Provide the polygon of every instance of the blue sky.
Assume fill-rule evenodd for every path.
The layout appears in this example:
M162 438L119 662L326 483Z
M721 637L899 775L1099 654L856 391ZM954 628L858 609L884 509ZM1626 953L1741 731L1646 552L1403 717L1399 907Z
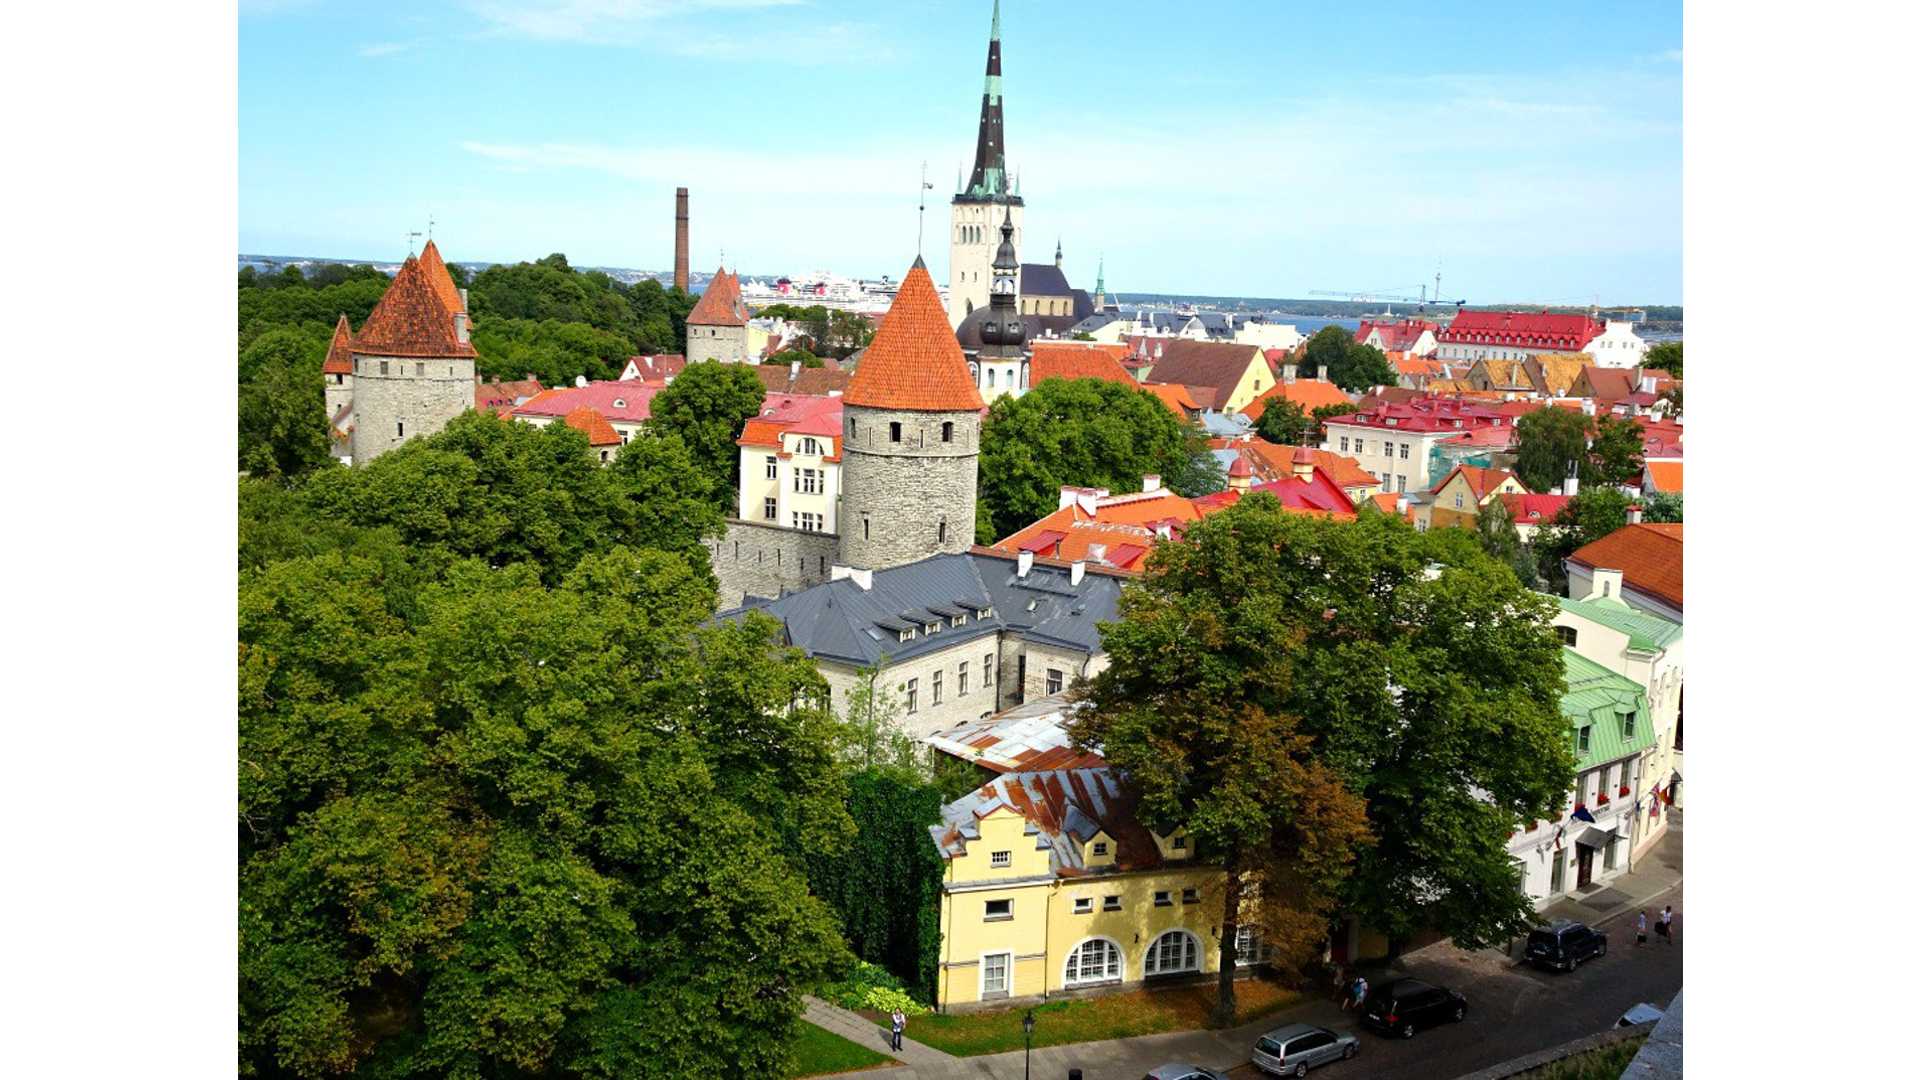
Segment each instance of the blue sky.
M1312 289L1411 292L1441 269L1447 292L1475 302L1676 303L1681 297L1681 11L1678 2L1293 3L1276 0L1190 0L1186 4L1003 0L1007 151L1026 200L1027 261L1043 261L1060 235L1073 282L1090 288L1103 252L1109 289L1296 297ZM923 159L930 175L927 262L944 281L946 198L972 154L992 0L416 0L388 3L240 0L240 245L245 252L395 260L429 217L449 259L515 261L563 250L576 264L669 268L674 186L691 187L693 262L710 269L721 255L748 274L813 270L897 277L914 259L916 182Z

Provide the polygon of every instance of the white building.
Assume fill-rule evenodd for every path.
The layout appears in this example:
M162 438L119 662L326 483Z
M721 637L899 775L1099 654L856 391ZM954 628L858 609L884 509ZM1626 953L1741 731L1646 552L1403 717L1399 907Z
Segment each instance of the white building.
M841 496L841 469L842 397L769 396L761 416L748 421L738 441L740 448L740 478L737 518L811 532L838 533Z
M1591 355L1595 366L1626 369L1642 366L1649 345L1639 337L1631 321L1607 320L1604 331L1589 341L1581 351Z

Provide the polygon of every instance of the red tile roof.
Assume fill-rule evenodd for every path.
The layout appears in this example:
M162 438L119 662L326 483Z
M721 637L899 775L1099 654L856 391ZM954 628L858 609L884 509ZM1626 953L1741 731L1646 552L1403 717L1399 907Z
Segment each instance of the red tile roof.
M1029 374L1029 385L1034 387L1047 378L1075 379L1092 378L1115 382L1131 387L1138 385L1109 349L1093 346L1058 343L1035 343L1032 347Z
M635 381L606 380L593 382L584 387L553 388L540 392L513 411L513 416L560 418L583 406L590 407L608 420L638 424L650 419L650 404L653 397L663 389L662 385Z
M748 421L736 445L759 447L778 450L783 447L783 434L813 435L828 441L827 460L838 460L844 399L840 397L770 394L763 403L761 415Z
M797 374L792 372L788 365L755 365L755 373L769 394L792 394L812 396L823 396L833 393L844 393L851 382L852 372L829 368L801 368Z
M360 355L435 358L471 358L476 356L472 344L458 341L452 312L444 304L417 257L409 256L353 340L352 351Z
M1415 433L1455 430L1462 431L1486 427L1511 428L1511 421L1497 409L1486 403L1456 398L1417 396L1397 404L1391 401L1363 408L1360 412L1329 418L1325 424L1362 427L1386 432L1399 431ZM1384 391L1379 397L1388 397Z
M575 408L566 414L563 421L567 426L583 432L588 436L590 445L597 446L617 445L621 441L618 434L605 417L593 408L584 405Z
M343 312L339 317L323 365L323 374L353 374L352 355L352 331L346 316Z
M1503 494L1498 498L1516 525L1527 526L1540 525L1553 522L1567 503L1571 502L1573 497L1564 495L1540 494Z
M1416 344L1422 333L1426 331L1438 332L1440 328L1437 323L1415 319L1408 319L1394 322L1362 320L1354 335L1354 341L1364 343L1374 330L1379 331L1382 341L1382 351L1404 352Z
M1629 525L1573 551L1569 561L1590 569L1616 569L1622 571L1625 586L1651 595L1679 609L1683 600L1683 526L1679 523L1643 523Z
M1590 390L1590 396L1599 402L1608 403L1624 400L1638 388L1632 370L1588 365L1582 369L1580 379L1585 385L1581 388Z
M1356 511L1353 502L1329 475L1316 469L1310 478L1292 476L1279 480L1253 485L1244 493L1233 488L1192 500L1194 507L1203 516L1232 506L1245 496L1263 492L1275 495L1285 509L1317 516L1328 516L1338 519L1351 519Z
M1647 461L1645 465L1645 469L1653 483L1653 490L1666 493L1683 493L1683 463L1679 461Z
M475 390L475 410L494 412L498 415L511 415L516 405L542 393L542 388L536 378L516 381L496 381L477 384Z
M716 273L685 320L689 324L708 325L745 326L748 320L747 310L741 298L738 278L721 267Z
M422 269L429 283L450 313L466 311L466 305L445 264L434 241L429 238L419 257Z
M1444 329L1436 335L1438 342L1452 344L1483 344L1509 346L1546 351L1579 351L1605 330L1604 324L1584 315L1549 314L1485 311L1463 311Z
M1258 364L1263 371L1269 370L1263 352L1256 346L1178 338L1151 339L1153 364L1150 374L1155 382L1180 383L1194 391L1204 407L1221 409L1251 365Z
M1352 399L1335 384L1319 379L1296 379L1291 382L1282 381L1262 393L1241 410L1248 419L1257 423L1270 403L1281 399L1290 400L1299 405L1304 412L1311 414L1314 409L1336 404L1352 404Z
M844 395L849 405L886 409L928 411L977 411L984 407L935 286L922 260L917 260L907 274L891 306L864 353Z
M1200 411L1201 407L1194 397L1183 384L1144 383L1141 388L1154 394L1174 413L1184 419L1191 413Z
M686 360L683 354L631 355L622 373L623 377L628 369L634 371L637 379L649 381L663 380L677 376L686 367Z

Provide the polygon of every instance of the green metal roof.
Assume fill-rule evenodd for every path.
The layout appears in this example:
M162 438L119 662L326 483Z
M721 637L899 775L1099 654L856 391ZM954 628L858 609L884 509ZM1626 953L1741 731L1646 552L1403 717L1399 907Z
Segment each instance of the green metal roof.
M1577 767L1582 770L1636 753L1654 746L1653 724L1642 688L1631 680L1577 654L1571 648L1561 648L1568 690L1561 700L1561 712L1568 718L1576 749ZM1590 726L1589 748L1585 753L1578 752L1578 733L1581 726ZM1626 736L1624 721L1630 713L1635 719L1633 736Z
M1656 615L1637 610L1614 598L1591 597L1583 600L1574 600L1562 597L1559 602L1563 610L1592 620L1629 635L1631 648L1649 652L1661 650L1681 639L1684 628L1679 624Z

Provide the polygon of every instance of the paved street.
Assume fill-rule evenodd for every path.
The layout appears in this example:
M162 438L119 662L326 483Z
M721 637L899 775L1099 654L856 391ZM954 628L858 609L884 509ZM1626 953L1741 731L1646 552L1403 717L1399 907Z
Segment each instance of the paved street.
M1628 1007L1645 1000L1664 1006L1680 988L1687 930L1682 883L1681 837L1677 813L1668 834L1629 874L1576 905L1557 905L1546 914L1581 919L1609 931L1610 953L1570 973L1547 973L1516 965L1500 949L1469 953L1444 942L1404 958L1405 974L1455 988L1468 998L1471 1011L1463 1023L1430 1030L1402 1042L1362 1031L1360 1055L1352 1061L1329 1066L1323 1075L1405 1080L1444 1080L1608 1028ZM1269 1027L1294 1020L1352 1029L1351 1016L1325 1000L1306 1003L1251 1025L1222 1032L1189 1032L1035 1050L1032 1075L1043 1080L1063 1080L1069 1067L1083 1068L1085 1080L1135 1080L1161 1062L1186 1061L1233 1071L1235 1078L1259 1075L1246 1060L1254 1038ZM1024 1056L1017 1052L847 1074L873 1080L944 1080L961 1077L1018 1080L1024 1076ZM1652 916L1665 903L1676 908L1679 946L1664 946L1653 935L1644 950L1634 947L1631 914L1646 906ZM1374 984L1400 973L1367 972Z

